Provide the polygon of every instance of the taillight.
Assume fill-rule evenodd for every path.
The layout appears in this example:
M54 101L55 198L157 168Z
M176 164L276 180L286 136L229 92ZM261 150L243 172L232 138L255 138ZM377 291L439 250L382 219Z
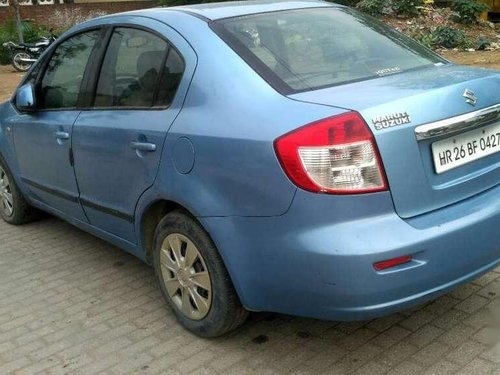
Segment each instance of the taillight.
M382 164L374 138L369 128L357 112L351 112L341 115L324 119L307 125L282 136L274 141L275 150L285 172L292 181L301 188L309 191L336 194L355 194L382 191L388 188Z

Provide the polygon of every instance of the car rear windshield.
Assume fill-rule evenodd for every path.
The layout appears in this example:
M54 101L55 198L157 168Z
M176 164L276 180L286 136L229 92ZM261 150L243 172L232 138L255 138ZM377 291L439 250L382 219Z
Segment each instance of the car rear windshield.
M212 24L212 28L245 60L265 79L281 92L291 93L316 89L393 74L432 65L446 62L411 39L377 21L346 8L324 7L263 13L219 20Z

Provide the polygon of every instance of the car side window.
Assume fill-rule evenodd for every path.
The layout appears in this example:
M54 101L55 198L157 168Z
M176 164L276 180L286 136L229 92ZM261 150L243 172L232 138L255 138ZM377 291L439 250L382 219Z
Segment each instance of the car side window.
M113 107L126 108L150 108L154 106L166 106L170 104L175 94L184 70L184 62L178 53L163 39L147 31L130 28L116 28L113 33L102 66L96 92L94 107L107 108Z
M100 30L92 30L94 31L85 32L69 38L60 44L55 50L48 63L43 77L40 84L40 98L39 109L54 109L73 108L77 106L80 89L82 83L85 70L90 56L95 44L98 39L100 34Z

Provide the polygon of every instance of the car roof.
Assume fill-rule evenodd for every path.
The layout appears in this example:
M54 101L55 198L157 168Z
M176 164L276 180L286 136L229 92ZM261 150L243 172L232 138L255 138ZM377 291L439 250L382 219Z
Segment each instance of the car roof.
M153 13L151 16L154 17L154 12L160 12L164 10L172 11L173 10L192 14L196 16L210 20L214 20L249 15L259 13L306 8L329 7L342 7L339 5L324 1L312 0L297 0L293 1L287 0L248 0L246 1L236 1L209 3L181 6L149 9L142 12Z

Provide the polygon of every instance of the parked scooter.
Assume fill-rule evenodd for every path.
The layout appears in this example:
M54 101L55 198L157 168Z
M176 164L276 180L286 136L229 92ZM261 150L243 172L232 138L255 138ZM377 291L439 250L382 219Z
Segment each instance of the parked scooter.
M24 43L17 44L11 41L3 43L3 47L9 49L12 54L12 64L15 69L22 72L28 71L31 66L38 58L57 38L52 33L50 37L43 37L38 41L32 44Z

